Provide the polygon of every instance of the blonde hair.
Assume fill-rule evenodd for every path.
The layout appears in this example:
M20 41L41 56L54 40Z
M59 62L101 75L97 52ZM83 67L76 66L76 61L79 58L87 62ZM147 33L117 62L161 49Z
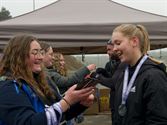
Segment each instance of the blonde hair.
M147 53L150 49L150 42L148 33L145 27L141 25L127 24L123 24L119 26L114 29L113 32L120 32L125 36L129 38L136 37L139 39L140 43L140 49L142 53L143 54L147 54Z
M129 38L135 37L139 37L138 38L140 42L140 49L143 55L144 54L148 54L148 52L150 49L150 42L149 35L145 27L142 25L127 24L123 24L119 26L114 29L113 32L120 32L125 36ZM158 64L163 63L158 60L154 58L150 57L149 57L152 61Z
M54 58L53 67L57 72L63 76L67 76L67 68L65 64L65 66L62 70L60 62L61 60L60 59L62 55L63 57L63 54L58 52L57 52L55 53L54 54Z

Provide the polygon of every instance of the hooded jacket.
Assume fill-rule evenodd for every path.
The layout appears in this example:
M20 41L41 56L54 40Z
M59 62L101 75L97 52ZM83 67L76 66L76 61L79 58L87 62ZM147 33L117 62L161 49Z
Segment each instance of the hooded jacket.
M112 113L114 121L113 120L112 125L167 125L167 79L166 68L164 64L162 63L158 64L153 61L149 58L143 63L143 64L140 69L134 82L127 99L126 104L127 112L125 116L120 116L118 112L118 107L120 106L122 99L122 95L123 83L124 75L126 64L120 65L117 69L112 77L113 78L106 78L103 76L100 77L101 82L107 84L111 89L115 91L114 102L114 113ZM130 70L130 74L134 73ZM136 68L135 66L133 70Z
M122 97L123 82L124 74L124 70L121 71L119 77L114 81L115 83L115 97L114 104L115 112L113 118L114 116L114 121L111 125L167 125L167 79L166 70L164 64L158 64L154 62L150 59L148 58L143 64L140 69L134 82L127 99L126 104L127 112L125 116L120 116L118 113L118 108L121 103Z

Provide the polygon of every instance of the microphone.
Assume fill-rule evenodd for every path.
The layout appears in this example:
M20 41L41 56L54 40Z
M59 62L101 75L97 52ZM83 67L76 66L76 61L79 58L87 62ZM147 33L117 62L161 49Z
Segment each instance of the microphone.
M103 76L107 78L110 77L110 76L106 69L102 68L97 68L96 71L96 73Z
M96 72L92 72L90 75L90 78L93 78L98 79L100 75Z

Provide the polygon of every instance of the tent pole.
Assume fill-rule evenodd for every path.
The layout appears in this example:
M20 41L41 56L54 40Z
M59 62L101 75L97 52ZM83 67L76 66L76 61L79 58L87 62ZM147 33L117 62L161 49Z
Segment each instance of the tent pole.
M85 62L85 58L84 47L80 47L80 51L82 55L82 62Z
M33 0L33 12L35 9L35 0Z

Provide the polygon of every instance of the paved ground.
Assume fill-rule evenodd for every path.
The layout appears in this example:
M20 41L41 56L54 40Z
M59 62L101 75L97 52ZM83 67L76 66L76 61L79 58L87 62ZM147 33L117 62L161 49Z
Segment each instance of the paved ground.
M84 121L81 123L76 125L111 125L111 114L99 114L97 115L84 115Z

